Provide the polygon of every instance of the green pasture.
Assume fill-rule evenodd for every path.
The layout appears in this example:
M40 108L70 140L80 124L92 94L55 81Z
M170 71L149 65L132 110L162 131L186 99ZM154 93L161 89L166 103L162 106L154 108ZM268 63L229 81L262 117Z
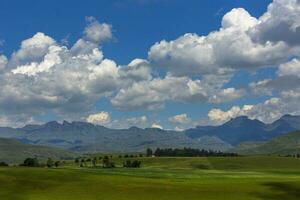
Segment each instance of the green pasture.
M300 159L293 158L261 156L263 157L199 158L134 158L142 161L142 168L138 169L128 169L120 167L124 159L114 158L118 168L112 169L102 169L100 166L96 168L88 167L81 168L74 164L69 163L68 165L57 168L50 169L46 168L30 168L18 167L0 168L0 199L11 200L96 200L184 200L254 200L258 199L265 200L286 200L299 199L300 195Z

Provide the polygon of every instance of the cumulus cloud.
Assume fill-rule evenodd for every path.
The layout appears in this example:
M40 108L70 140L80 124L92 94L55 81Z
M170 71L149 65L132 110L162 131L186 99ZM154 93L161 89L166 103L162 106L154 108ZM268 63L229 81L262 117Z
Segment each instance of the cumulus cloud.
M88 17L87 19L89 23L87 27L85 28L84 33L84 37L86 40L98 43L112 39L113 35L112 34L112 27L110 24L104 23L100 23L93 17Z
M208 98L205 90L202 86L200 80L192 80L187 77L179 77L167 76L164 78L155 78L149 81L134 82L131 86L127 88L123 88L118 92L116 96L112 98L111 103L115 106L121 109L126 110L130 110L140 108L145 108L149 110L153 110L161 108L164 106L165 101L171 100L176 101L182 102L187 101L193 102L194 101L204 101Z
M156 123L153 123L151 126L151 128L163 129L163 128L160 124Z
M96 101L103 97L107 96L120 87L120 81L119 66L113 61L108 59L104 59L102 51L98 45L99 40L88 41L85 35L76 42L70 49L65 46L59 44L51 37L39 32L32 37L23 41L19 50L13 53L10 60L1 55L1 69L5 64L7 69L0 74L0 82L2 87L0 93L0 112L8 118L14 119L15 113L24 113L27 117L23 117L24 123L34 116L46 113L50 110L61 117L68 120L73 120L81 118L84 114L89 112ZM20 124L20 122L15 118L16 123ZM100 24L94 20L93 23ZM88 28L93 25L89 24Z
M54 39L44 34L45 33L38 32L31 38L25 39L27 40L22 41L20 49L18 51L14 52L10 60L9 65L13 67L29 63L36 61L41 61L48 52L50 46L55 45L55 42L56 43Z
M292 46L300 44L300 0L274 0L268 7L268 11L264 15L259 18L259 22L257 26L251 31L251 35L254 39L259 41L263 43L268 41L275 42L282 41L287 43Z
M190 122L191 120L186 113L184 113L182 114L176 115L172 117L171 117L168 119L171 123L176 124L186 124Z
M213 103L220 103L233 101L233 100L241 98L245 93L246 92L242 89L228 88L221 90L211 97L209 101Z
M218 124L224 123L230 119L239 116L247 116L252 119L257 119L266 123L270 123L278 119L285 114L300 115L299 100L300 102L300 88L295 90L290 90L284 91L280 93L279 97L272 97L264 102L253 105L246 105L242 107L238 106L234 106L228 110L224 111L220 109L213 109L209 111L208 116L210 120Z
M296 58L295 58L289 62L281 64L279 67L278 72L279 76L295 75L296 76L300 77L300 60Z
M189 103L208 103L217 104L233 101L247 95L246 90L239 87L227 86L234 74L243 69L253 71L265 67L278 67L276 77L250 83L249 89L256 94L269 95L270 100L251 106L236 106L226 111L215 109L211 110L208 115L211 120L217 122L223 122L233 117L244 115L268 121L284 113L298 113L300 88L299 63L300 49L299 36L299 0L274 0L269 6L267 11L259 18L252 17L244 8L236 8L225 14L222 20L220 29L203 36L193 33L187 33L172 41L163 40L154 44L148 52L148 60L136 58L127 65L119 65L113 60L105 58L102 48L103 42L113 39L112 26L106 23L101 23L91 17L87 19L88 23L81 37L70 48L59 43L54 39L44 33L39 32L22 42L19 49L9 57L0 54L0 82L1 86L0 97L0 125L19 124L34 121L34 117L45 114L50 111L62 118L69 120L77 120L87 115L94 109L95 103L103 98L107 98L115 108L122 110L134 110L139 109L154 110L163 108L166 102L171 101ZM152 122L145 116L126 119L110 120L108 126L115 124L150 126ZM184 123L190 119L184 114L169 118L171 123L178 124L179 129L195 122ZM163 73L157 72L158 67L164 69ZM22 117L15 117L21 113Z
M243 107L235 106L234 106L230 109L226 111L224 111L220 109L213 109L209 111L208 116L210 120L217 123L217 124L221 124L233 118L246 115L253 109L253 105L244 105Z
M251 16L247 11L242 8L232 10L223 17L222 26L218 31L212 32L206 36L200 36L196 34L188 33L172 41L163 40L152 46L148 54L151 62L157 66L165 69L175 75L179 76L197 74L201 75L208 74L212 74L221 75L227 73L231 73L235 70L242 69L254 70L263 67L275 66L287 60L292 56L299 54L298 47L292 46L287 43L283 39L279 41L273 41L269 40L263 43L257 42L252 38L257 35L254 30L258 30L262 23L264 17L272 14L270 8L261 18L257 19ZM299 15L299 11L296 9L290 9L290 15ZM287 0L278 0L273 3L278 4L277 2L283 2ZM291 5L282 3L279 6L289 6ZM281 17L282 13L278 12L277 16ZM271 32L281 31L276 29Z
M110 114L108 112L102 111L102 112L94 114L89 115L86 119L87 122L100 125L105 125L109 123L111 119Z

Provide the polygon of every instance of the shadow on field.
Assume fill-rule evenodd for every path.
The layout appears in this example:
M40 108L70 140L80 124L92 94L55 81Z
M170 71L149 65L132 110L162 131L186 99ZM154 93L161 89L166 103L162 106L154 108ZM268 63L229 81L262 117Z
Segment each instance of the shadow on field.
M258 197L264 200L299 200L300 198L300 186L295 184L287 183L270 182L268 183L262 184L267 187L271 190L271 193L267 192L255 194Z

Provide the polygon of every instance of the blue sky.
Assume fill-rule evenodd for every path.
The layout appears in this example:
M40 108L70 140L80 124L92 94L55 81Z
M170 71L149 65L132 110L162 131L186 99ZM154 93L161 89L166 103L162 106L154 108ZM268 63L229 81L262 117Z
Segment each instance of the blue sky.
M269 107L268 100L275 98L284 104L287 100L283 99L282 91L274 84L284 79L277 74L291 75L286 71L292 67L279 67L299 57L298 39L292 39L298 31L275 35L276 31L280 32L280 27L276 27L272 19L259 18L266 13L270 13L272 18L276 9L283 7L282 12L286 18L284 22L291 26L299 26L298 14L289 9L283 0L245 0L187 0L101 0L71 1L63 0L43 1L31 0L25 1L3 0L0 4L0 36L1 42L0 53L7 58L1 78L7 88L13 88L21 84L13 81L22 80L23 91L28 90L26 98L15 98L14 104L22 108L12 112L8 99L16 95L25 95L20 92L6 98L0 104L0 110L5 114L0 121L3 125L19 126L28 123L37 123L53 120L89 120L95 123L113 127L134 125L145 127L155 124L170 129L182 129L200 124L209 124L222 123L232 117L243 115L269 122L287 113L298 114L298 110L280 105L279 112L267 115ZM25 53L15 59L12 53L20 51L22 41L32 37L39 32L54 40L55 44L49 41L49 45L64 46L71 50L75 43L81 38L86 41L94 43L104 55L104 59L109 59L116 63L117 69L123 65L124 69L133 60L138 58L148 62L143 70L150 68L151 78L139 83L127 78L119 79L116 88L94 95L75 88L70 89L68 79L59 86L44 81L55 80L49 75L40 72L28 75L28 71L14 70L35 63L42 62L47 52L42 55L32 55ZM236 30L248 34L253 40L252 49L240 55L222 57L222 52L211 58L215 63L205 69L205 52L199 53L197 48L189 47L180 54L179 49L171 47L172 42L180 45L189 44L190 40L199 41L201 36L206 36L218 31L221 38L223 34L219 28L228 29L243 23L248 30ZM171 87L183 86L189 82L197 86L197 92L193 91L184 96L170 92L167 96L150 90L147 86L155 87L159 84L171 84ZM104 23L108 24L110 35L103 41L91 39L91 35L84 31L96 24L102 25ZM37 88L33 90L30 86L39 83L51 88L46 96L36 95L41 90L46 91L50 88ZM104 87L101 80L111 77L110 73L99 78L95 90ZM163 49L162 40L166 40L168 47L168 56L162 56ZM219 42L209 38L207 43L215 46L231 44ZM143 85L144 92L135 93L134 84ZM77 95L84 99L82 104L71 104ZM264 27L270 27L275 36L265 39L268 32ZM212 76L218 80L223 80L222 84L208 83ZM120 101L135 101L131 98L142 99L133 105ZM289 0L288 4L299 6L299 0ZM242 109L244 105L256 106L250 111ZM144 98L157 98L154 103L147 100L143 105ZM231 51L241 47L241 51L247 51L238 43ZM220 69L225 70L228 77L218 74ZM187 33L195 33L196 37L183 36ZM233 33L232 38L236 37L236 41L243 40ZM105 89L116 83L106 83ZM235 8L244 8L235 12L230 12ZM176 40L181 37L186 38L183 42ZM227 19L223 19L224 15L231 13ZM49 40L42 35L39 40ZM268 83L257 83L268 79ZM299 92L292 88L287 88L293 92ZM127 94L119 94L122 89ZM140 120L144 115L148 120ZM299 66L296 59L293 65ZM156 44L157 49L150 49ZM267 25L260 26L261 21ZM289 43L288 36L294 44ZM245 55L249 58L239 58ZM192 89L189 84L186 89ZM133 93L133 98L127 95ZM156 82L157 78L163 81ZM272 48L268 46L271 41ZM199 54L199 59L194 60ZM234 107L239 107L238 112ZM272 4L272 8L266 9ZM59 59L63 59L62 53ZM265 59L259 57L264 55ZM257 47L256 43L262 46ZM82 106L82 110L77 107ZM61 86L64 90L60 91Z
M91 0L84 1L76 0L71 2L67 0L40 1L36 0L21 1L11 0L4 0L0 2L0 22L2 26L0 38L6 42L1 49L5 54L9 55L14 51L18 49L22 40L30 37L37 32L41 32L46 33L57 40L67 39L71 45L81 36L82 31L86 25L85 17L89 16L93 16L101 22L105 22L113 25L115 41L105 44L103 48L107 57L117 60L121 64L126 64L136 57L146 58L148 50L154 43L163 39L170 40L174 39L188 32L204 35L220 27L221 20L224 14L233 8L242 7L249 11L254 16L259 16L266 11L267 5L272 1L268 0L255 0L251 1L245 0L219 0L205 1L192 0L188 1L176 0Z

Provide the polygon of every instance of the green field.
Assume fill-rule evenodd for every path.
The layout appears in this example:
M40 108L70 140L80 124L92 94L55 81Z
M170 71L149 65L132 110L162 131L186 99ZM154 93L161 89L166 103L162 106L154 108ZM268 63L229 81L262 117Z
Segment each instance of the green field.
M112 169L92 168L80 168L74 165L69 165L51 169L43 168L24 168L18 167L0 168L0 199L12 200L86 200L90 199L113 200L152 200L157 199L166 200L193 199L213 200L224 199L232 200L263 199L282 200L299 199L300 195L300 159L280 157L245 157L217 158L213 157L211 158L139 158L142 162L142 168L138 169L127 169L119 167ZM122 160L115 158L117 166L121 164Z

